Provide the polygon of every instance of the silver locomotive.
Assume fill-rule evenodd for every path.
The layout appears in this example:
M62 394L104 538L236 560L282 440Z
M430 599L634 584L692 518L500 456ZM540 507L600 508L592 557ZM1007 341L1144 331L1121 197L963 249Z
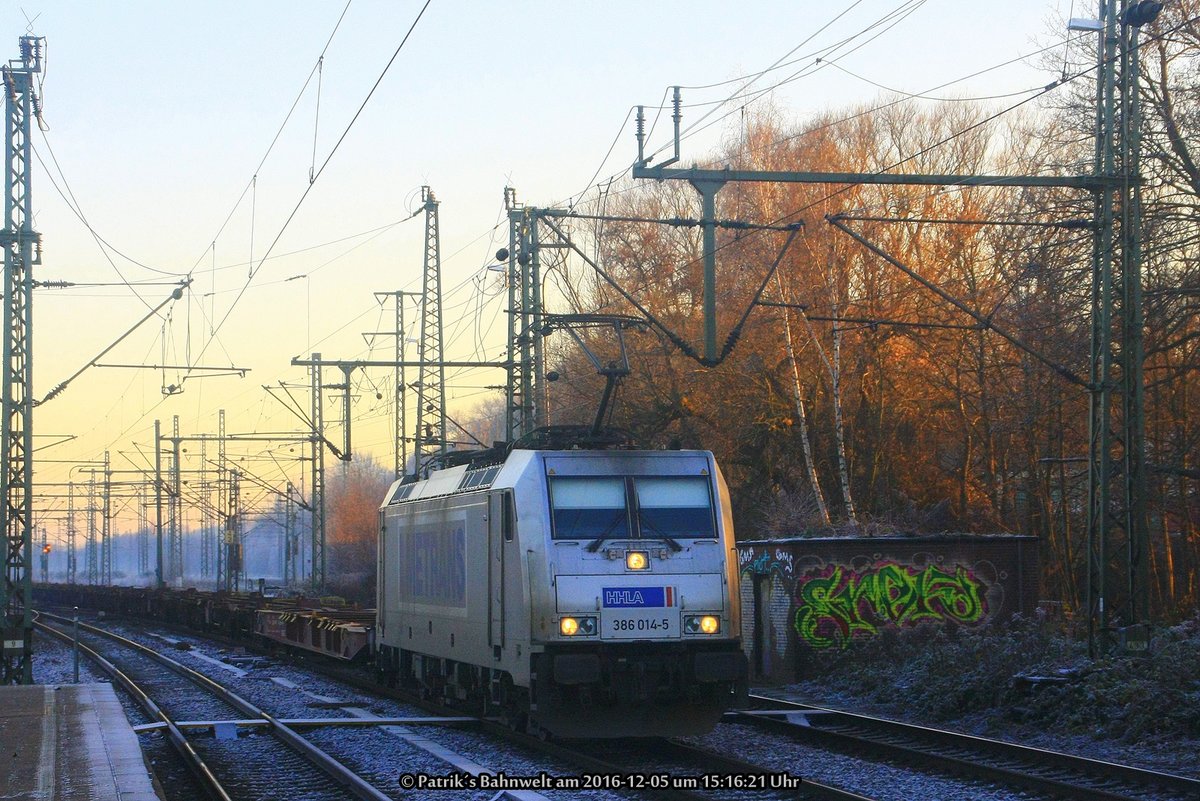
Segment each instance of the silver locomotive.
M560 448L502 448L469 457L471 461L431 472L425 480L393 483L381 507L376 641L378 666L385 680L418 689L479 713L504 715L515 725L564 737L666 736L708 731L744 688L746 660L741 647L738 576L728 492L711 452Z

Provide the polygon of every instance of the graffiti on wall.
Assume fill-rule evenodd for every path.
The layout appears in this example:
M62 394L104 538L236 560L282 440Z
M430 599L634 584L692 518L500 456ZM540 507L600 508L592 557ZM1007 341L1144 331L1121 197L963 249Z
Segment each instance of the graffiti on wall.
M839 565L830 565L796 579L795 629L803 642L816 649L846 648L854 637L876 635L882 626L909 627L926 620L967 624L979 623L988 617L987 584L964 566L955 566L952 573L932 564L922 568L895 563L873 564L858 572Z
M743 574L750 574L767 575L773 573L789 578L793 576L794 562L794 554L790 551L782 548L764 549L756 555L754 548L739 548L738 555L740 568Z

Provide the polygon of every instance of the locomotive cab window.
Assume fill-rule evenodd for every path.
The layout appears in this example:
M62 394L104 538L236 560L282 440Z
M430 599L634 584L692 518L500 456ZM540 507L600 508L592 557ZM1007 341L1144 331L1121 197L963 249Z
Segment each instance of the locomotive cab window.
M551 477L549 481L553 522L553 537L560 539L628 538L630 534L626 500L625 483L622 478L604 477Z
M716 534L709 479L701 476L676 476L672 477L638 477L633 481L636 494L638 527L642 538L665 537L673 539L688 538L714 538Z

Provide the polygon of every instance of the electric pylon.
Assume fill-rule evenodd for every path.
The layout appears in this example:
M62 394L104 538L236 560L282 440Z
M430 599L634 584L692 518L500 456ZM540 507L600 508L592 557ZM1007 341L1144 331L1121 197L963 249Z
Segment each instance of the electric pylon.
M541 289L538 222L539 210L517 202L514 188L505 187L504 200L509 219L509 245L507 249L507 275L509 308L508 333L510 367L506 396L506 420L507 438L512 442L543 424L540 398L542 391L541 370L542 358Z
M225 588L227 582L228 566L228 553L225 542L224 521L228 503L228 479L226 449L226 433L225 410L220 408L218 416L218 432L217 513L215 523L219 530L215 534L217 541L215 551L215 585L218 590Z
M169 577L181 587L184 579L183 539L181 484L181 454L179 416L173 414L170 489L168 494L169 548Z
M0 588L0 684L32 684L32 462L32 276L30 268L41 263L40 236L32 229L32 164L31 123L41 112L33 76L42 71L42 38L23 35L20 39L20 57L1 68L5 92L5 223L0 239L4 252L3 304L4 310L2 402L3 410L0 428L4 462L0 475L0 524L4 537L4 573Z
M67 584L75 584L77 580L76 545L77 529L75 515L75 484L72 480L69 484L68 495L68 506L66 527L67 543Z
M227 568L223 590L230 591L239 589L241 575L243 571L240 511L240 495L239 472L235 469L230 472L230 478L228 496L228 506L225 511L224 542L227 555L226 562Z
M310 579L312 588L319 593L324 588L326 563L325 548L325 452L322 369L320 354L313 352L311 370L311 395L310 422L312 426L311 442L311 564Z
M425 214L422 309L419 356L420 360L414 453L418 475L432 457L446 454L447 447L444 352L438 202L429 186L423 186L422 192Z
M95 471L91 471L89 477L88 492L86 549L87 581L88 585L95 585L99 582L98 542L96 513L97 509L96 500L96 482Z
M1115 184L1093 192L1094 203L1091 361L1090 368L1088 563L1086 602L1088 610L1090 652L1103 653L1118 645L1142 649L1148 646L1148 593L1148 523L1146 509L1143 317L1141 279L1141 232L1140 116L1138 42L1141 25L1151 22L1161 9L1161 3L1101 0L1094 161L1095 175L1119 178Z
M109 452L105 450L103 468L103 491L102 504L100 509L101 519L100 534L101 538L100 583L107 586L112 584L112 549L113 545L111 535L111 465Z
M416 338L410 339L405 323L404 302L406 297L422 298L423 293L397 290L389 292L376 292L374 296L382 302L384 298L391 297L394 305L394 332L378 331L364 336L394 336L395 381L394 388L394 474L399 479L406 475L408 460L408 444L411 439L407 421L407 391L405 350L408 341L418 342Z
M137 536L138 552L138 576L148 575L150 568L148 501L144 479L137 490L138 532Z

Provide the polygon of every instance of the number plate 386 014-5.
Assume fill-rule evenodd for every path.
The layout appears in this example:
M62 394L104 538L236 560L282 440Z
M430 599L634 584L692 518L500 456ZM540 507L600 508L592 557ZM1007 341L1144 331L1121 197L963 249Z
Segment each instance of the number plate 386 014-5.
M679 614L674 587L646 587L602 588L601 638L609 639L647 639L679 637Z

